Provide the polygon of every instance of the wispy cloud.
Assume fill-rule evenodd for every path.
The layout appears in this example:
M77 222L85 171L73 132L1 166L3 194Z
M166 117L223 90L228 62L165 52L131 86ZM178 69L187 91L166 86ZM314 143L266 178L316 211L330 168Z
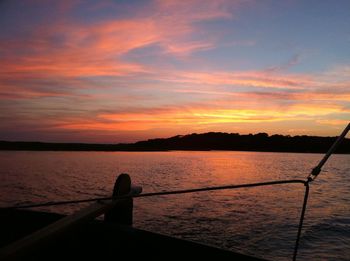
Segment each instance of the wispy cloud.
M349 124L349 120L347 119L348 120L335 119L331 120L333 119L325 119L321 120L317 120L317 123L319 123L323 125L327 125L342 126L347 126L345 125Z
M276 72L288 70L290 68L296 65L300 62L301 58L301 55L299 54L295 54L297 55L293 55L286 63L271 67L266 69L267 72Z
M303 89L310 81L310 76L304 75L273 74L264 72L255 71L235 72L200 72L188 71L186 72L178 72L175 74L169 75L165 75L165 78L160 78L165 81L184 83L197 84L204 85L235 86L256 87L276 89Z
M100 19L86 24L66 18L45 23L34 31L30 31L26 38L6 38L1 41L2 58L0 62L0 81L6 81L7 83L2 85L2 90L13 88L13 86L8 86L9 79L25 79L25 86L17 86L17 96L31 95L36 92L40 97L41 93L27 85L31 80L36 81L37 78L60 79L63 85L73 79L84 77L109 76L116 77L150 72L151 69L141 63L124 61L121 56L136 49L152 45L160 46L163 52L176 56L188 55L193 52L214 47L213 39L192 40L191 35L196 29L195 22L219 18L224 19L229 18L233 15L225 8L234 5L234 3L229 4L225 1L219 2L206 1L201 3L200 7L193 13L193 9L198 3L194 1L184 3L176 1L156 1L145 13L135 12L138 16L132 15L128 18L118 19ZM70 10L78 3L69 3L63 0L58 9L63 16L65 11ZM42 95L56 92L43 90Z

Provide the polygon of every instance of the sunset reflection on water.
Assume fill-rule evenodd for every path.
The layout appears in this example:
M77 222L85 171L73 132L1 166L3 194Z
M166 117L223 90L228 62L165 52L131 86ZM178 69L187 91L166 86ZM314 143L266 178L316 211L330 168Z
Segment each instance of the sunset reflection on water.
M10 205L20 202L25 203L86 198L109 195L113 187L115 178L120 172L129 173L135 183L143 186L143 191L147 192L267 181L287 179L304 179L322 156L318 154L206 151L201 152L185 151L167 152L0 152L0 161L2 168L0 179L1 205ZM217 191L139 199L135 199L134 218L135 226L144 229L221 247L260 257L276 260L288 260L292 255L304 190L303 184L291 184L232 190ZM312 184L299 257L303 259L324 260L345 260L350 254L350 182L349 178L350 164L349 155L333 155L317 180ZM70 213L80 206L62 206L43 210Z

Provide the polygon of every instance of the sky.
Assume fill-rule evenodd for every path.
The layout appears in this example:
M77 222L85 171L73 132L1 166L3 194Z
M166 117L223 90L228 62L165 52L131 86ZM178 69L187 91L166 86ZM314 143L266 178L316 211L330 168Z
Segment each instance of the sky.
M1 0L0 8L0 140L67 142L89 142L100 143L131 142L153 138L214 131L245 134L264 132L269 134L337 136L350 120L350 0L284 0L235 0L137 1L123 0L119 1L31 0L24 1Z

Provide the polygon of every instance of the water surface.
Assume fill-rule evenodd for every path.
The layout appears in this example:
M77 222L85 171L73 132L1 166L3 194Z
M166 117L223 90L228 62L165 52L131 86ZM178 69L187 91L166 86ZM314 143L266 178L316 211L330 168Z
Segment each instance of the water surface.
M169 152L10 152L2 151L0 155L0 202L2 206L25 203L78 199L110 195L116 176L120 173L129 173L134 182L143 186L144 192L191 188L206 186L235 184L285 179L304 179L321 158L322 154L310 154L212 151L206 152L177 151ZM224 191L220 191L139 199L135 200L134 218L135 226L144 229L204 243L272 260L291 260L304 191L302 184L293 184ZM312 185L300 249L299 260L349 260L350 250L350 155L333 155L324 168L324 171ZM63 213L70 213L79 208L78 206L45 207L44 210Z

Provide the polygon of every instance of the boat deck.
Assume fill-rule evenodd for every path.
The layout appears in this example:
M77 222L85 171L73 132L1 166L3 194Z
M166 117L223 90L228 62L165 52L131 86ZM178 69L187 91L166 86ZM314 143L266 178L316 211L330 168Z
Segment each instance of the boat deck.
M134 228L128 226L105 222L97 220L94 220L72 231L66 233L53 240L47 242L42 246L37 249L30 251L30 255L23 256L23 260L52 260L77 259L82 260L86 259L109 260L117 260L118 258L125 257L132 260L135 258L163 260L172 259L182 259L190 257L215 259L218 260L242 260L257 261L262 259L252 257L189 241L158 234ZM4 246L21 238L60 219L65 216L59 214L21 210L0 210L0 215L1 221L0 230L3 234L0 238L0 247Z

